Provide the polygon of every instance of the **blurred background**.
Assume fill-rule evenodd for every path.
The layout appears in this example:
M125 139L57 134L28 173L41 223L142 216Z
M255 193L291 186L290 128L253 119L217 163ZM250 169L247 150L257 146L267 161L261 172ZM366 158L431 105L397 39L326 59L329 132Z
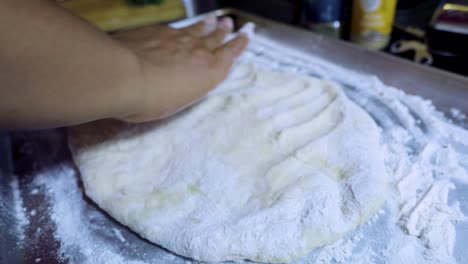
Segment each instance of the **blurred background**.
M468 0L443 1L439 0L395 0L209 0L199 1L177 0L70 0L61 2L63 6L106 31L113 31L160 22L169 22L224 8L234 8L331 37L354 43L370 49L378 50L422 64L447 70L468 76Z

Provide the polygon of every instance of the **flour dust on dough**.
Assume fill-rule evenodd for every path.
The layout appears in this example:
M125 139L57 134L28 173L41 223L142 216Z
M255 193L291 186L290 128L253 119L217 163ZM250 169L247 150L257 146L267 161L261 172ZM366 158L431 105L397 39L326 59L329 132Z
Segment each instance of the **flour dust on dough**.
M166 121L141 125L127 125L115 122L95 122L70 129L70 146L81 175L87 195L112 216L147 239L182 256L209 262L245 259L266 262L288 262L306 255L313 249L335 241L367 219L382 205L386 192L388 179L380 146L380 131L369 115L348 99L338 85L320 79L262 69L253 64L238 63L226 81L195 106Z

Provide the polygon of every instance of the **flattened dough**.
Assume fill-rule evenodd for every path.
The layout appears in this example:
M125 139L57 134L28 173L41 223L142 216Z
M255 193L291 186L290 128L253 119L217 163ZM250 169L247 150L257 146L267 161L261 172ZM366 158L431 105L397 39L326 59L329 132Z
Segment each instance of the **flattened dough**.
M340 87L330 82L304 76L261 69L252 64L238 64L227 80L201 102L167 121L142 125L126 125L114 122L100 122L79 126L70 130L70 146L76 163L80 171L87 195L112 216L149 240L182 256L209 262L246 259L265 262L288 262L306 255L313 249L335 241L371 216L383 203L387 185L387 176L380 144L380 132L373 119L347 98Z

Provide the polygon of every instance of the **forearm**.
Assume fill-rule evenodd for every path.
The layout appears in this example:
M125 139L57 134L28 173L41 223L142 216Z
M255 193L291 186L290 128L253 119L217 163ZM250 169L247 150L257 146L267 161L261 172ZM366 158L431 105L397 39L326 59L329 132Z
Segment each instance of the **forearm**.
M34 128L69 125L104 118L124 117L138 98L138 85L138 62L132 53L108 36L56 6L55 1L37 0L32 1L20 0L1 0L0 8L0 128Z

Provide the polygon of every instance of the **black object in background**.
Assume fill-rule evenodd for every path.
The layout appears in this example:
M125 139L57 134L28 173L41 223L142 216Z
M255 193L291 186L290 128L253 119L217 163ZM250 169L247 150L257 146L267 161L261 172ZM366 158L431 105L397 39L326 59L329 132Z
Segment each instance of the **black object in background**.
M424 29L429 23L434 11L440 3L440 0L399 0L397 4L397 10L395 18L395 24L401 26L409 26Z
M345 7L344 7L346 0L304 0L302 8L303 9L304 23L306 27L316 32L321 33L338 38L341 38L343 32L342 29Z
M446 69L466 75L468 75L468 1L448 1L437 9L432 19L426 32L426 39L429 50L434 55L434 65ZM463 4L457 4L461 2L466 2ZM456 5L451 4L456 2Z
M218 4L219 8L230 7L234 8L255 14L274 20L290 24L299 24L301 12L302 0L218 0Z
M163 0L128 0L131 4L138 5L155 4L161 4L165 1Z
M341 20L342 16L342 6L345 0L304 0L303 7L305 13L307 18L312 22L316 22L320 23L327 22L337 21Z

